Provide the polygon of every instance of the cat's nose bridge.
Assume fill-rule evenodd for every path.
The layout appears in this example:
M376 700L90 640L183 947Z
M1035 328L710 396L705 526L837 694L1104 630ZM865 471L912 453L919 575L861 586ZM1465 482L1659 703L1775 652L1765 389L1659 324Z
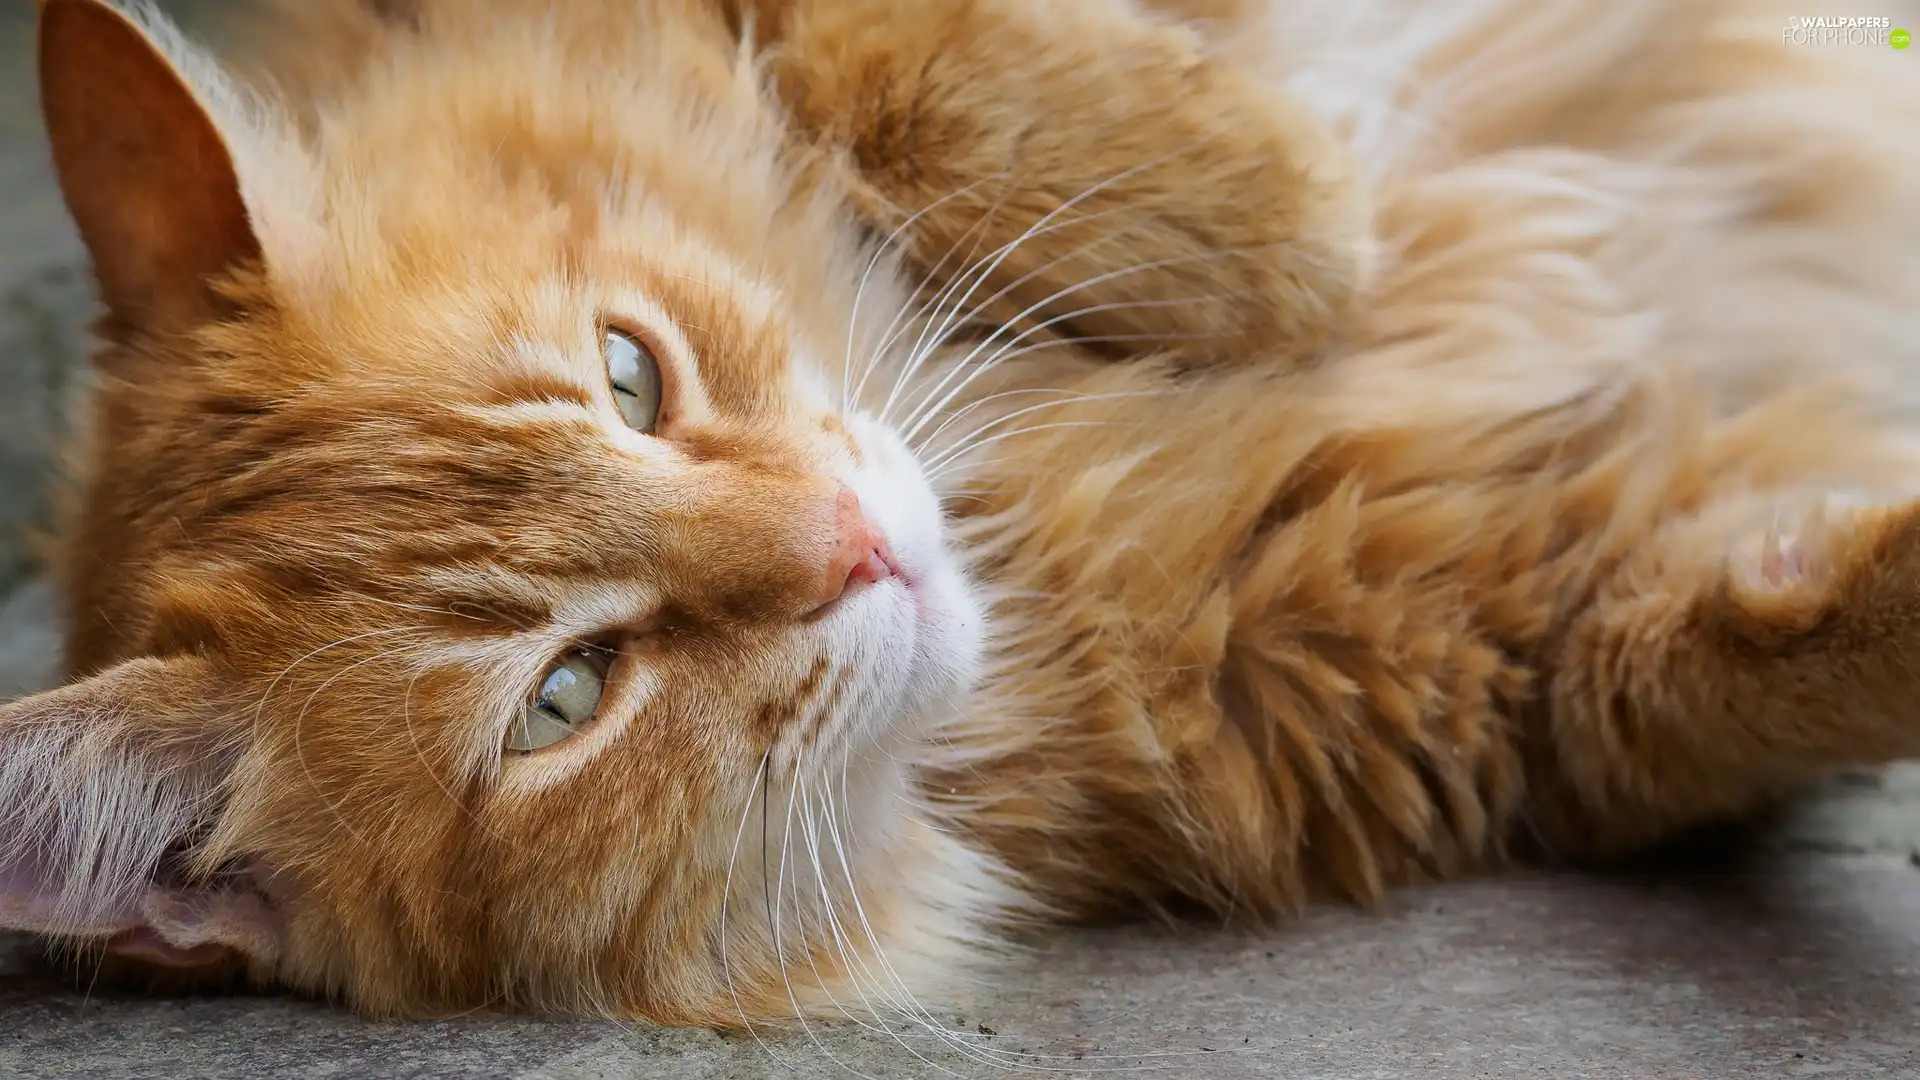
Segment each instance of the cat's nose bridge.
M899 573L887 536L870 521L853 491L837 480L818 476L775 476L762 474L709 489L700 521L686 533L686 584L696 590L715 613L759 619L791 619L812 617L850 594Z

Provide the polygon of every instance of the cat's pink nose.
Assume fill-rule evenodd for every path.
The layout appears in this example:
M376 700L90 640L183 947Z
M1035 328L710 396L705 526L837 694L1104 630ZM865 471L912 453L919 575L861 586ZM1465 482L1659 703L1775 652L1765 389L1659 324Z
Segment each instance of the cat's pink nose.
M901 571L884 534L864 517L858 496L849 488L842 486L836 499L833 543L826 570L825 591L813 611L817 613L869 585L895 576Z

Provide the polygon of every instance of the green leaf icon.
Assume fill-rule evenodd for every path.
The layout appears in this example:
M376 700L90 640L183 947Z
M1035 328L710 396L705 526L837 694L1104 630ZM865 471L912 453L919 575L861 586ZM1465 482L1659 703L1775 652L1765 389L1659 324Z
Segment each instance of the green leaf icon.
M1911 35L1908 29L1902 28L1897 28L1890 31L1889 36L1889 43L1894 50L1906 50L1911 43Z

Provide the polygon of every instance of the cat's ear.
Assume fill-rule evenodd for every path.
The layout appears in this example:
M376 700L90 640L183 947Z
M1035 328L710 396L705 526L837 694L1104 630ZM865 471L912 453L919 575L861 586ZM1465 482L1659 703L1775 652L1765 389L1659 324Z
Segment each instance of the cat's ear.
M39 29L39 67L42 107L62 192L90 255L103 300L114 317L129 326L155 329L186 325L205 319L217 302L209 280L260 255L261 247L242 195L233 153L205 102L141 24L105 0L42 0Z
M224 959L232 949L257 962L271 963L278 951L278 925L260 868L238 860L209 868L199 846L218 817L246 728L216 663L199 657L133 659L62 687L0 705L0 928L106 947L107 951L165 965L196 966Z

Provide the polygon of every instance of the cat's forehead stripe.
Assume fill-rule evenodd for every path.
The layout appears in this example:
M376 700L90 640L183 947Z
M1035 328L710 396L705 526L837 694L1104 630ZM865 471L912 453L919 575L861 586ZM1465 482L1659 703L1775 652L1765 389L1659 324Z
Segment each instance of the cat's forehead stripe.
M489 424L507 428L576 425L591 415L589 403L581 401L558 401L547 398L483 406L456 406L457 411Z
M483 402L492 405L514 405L528 403L568 403L584 407L592 407L594 397L579 381L559 376L552 368L533 363L507 365L484 380L480 387Z
M662 274L653 279L659 303L669 317L692 377L696 379L704 403L715 415L740 420L764 420L779 416L787 408L790 345L772 311L716 289L709 280ZM741 296L757 296L757 290L747 290Z

